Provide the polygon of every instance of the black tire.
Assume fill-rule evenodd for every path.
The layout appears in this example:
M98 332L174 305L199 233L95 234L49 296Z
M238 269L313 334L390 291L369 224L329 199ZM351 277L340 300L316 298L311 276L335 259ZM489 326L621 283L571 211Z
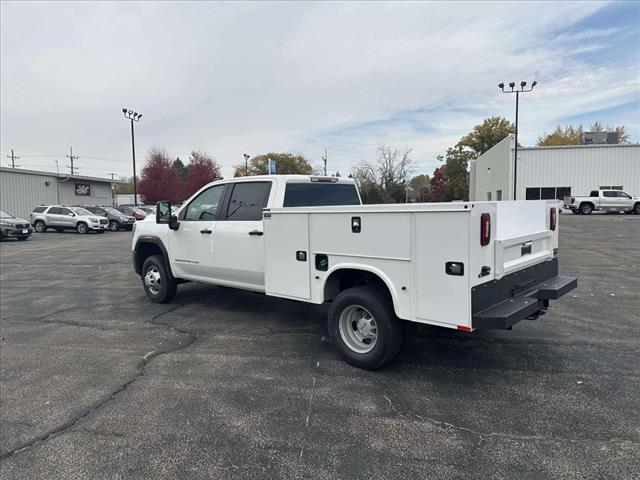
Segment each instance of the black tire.
M18 240L23 241L27 240L30 237L28 236L18 236L18 238L17 236Z
M403 325L394 312L392 302L387 292L371 286L359 286L345 290L338 295L331 304L328 314L328 330L335 346L346 361L352 365L364 369L373 370L381 367L392 361L399 353L403 340ZM348 328L349 323L354 332L360 331L352 317L352 313L369 315L375 322L376 332L376 339L370 351L357 352L350 344Z
M637 215L640 215L640 202L635 204L633 209L633 213Z
M113 232L115 232L119 231L121 227L119 222L116 220L111 220L109 223L109 230Z
M154 255L147 258L144 263L142 268L141 275L144 290L148 297L155 303L166 303L173 299L177 290L177 283L171 274L165 267L163 257L159 255ZM150 273L154 278L154 282L151 282L151 278L146 279ZM159 275L156 278L155 274Z
M77 226L76 224L76 229L79 234L84 234L88 233L89 229L87 224L84 222L78 222Z
M584 215L590 215L593 211L593 205L589 203L585 203L580 206L580 213Z
M38 221L35 221L34 226L35 230L39 233L45 233L47 229L47 227L44 221L40 220L36 220Z

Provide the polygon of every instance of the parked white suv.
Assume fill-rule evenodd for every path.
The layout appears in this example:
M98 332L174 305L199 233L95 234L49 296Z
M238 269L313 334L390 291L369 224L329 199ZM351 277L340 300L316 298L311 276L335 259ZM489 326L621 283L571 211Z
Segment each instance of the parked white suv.
M52 228L59 232L69 229L74 229L79 233L84 234L94 230L97 233L103 233L108 227L108 218L96 215L81 207L69 207L56 205L46 206L42 205L34 208L30 215L30 221L37 232L42 233L48 229Z

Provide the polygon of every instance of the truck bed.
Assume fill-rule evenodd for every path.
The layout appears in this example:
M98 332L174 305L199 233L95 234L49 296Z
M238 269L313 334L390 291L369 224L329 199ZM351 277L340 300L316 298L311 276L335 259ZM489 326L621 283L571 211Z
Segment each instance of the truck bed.
M344 269L364 271L379 278L389 289L397 316L402 319L452 328L469 329L478 328L479 311L474 304L474 288L507 278L538 265L556 265L556 275L548 275L543 280L557 275L557 230L550 230L550 210L557 207L556 201L507 201L503 202L464 202L417 204L372 205L335 207L274 208L264 212L265 264L265 292L270 295L315 303L321 303L331 296L334 274ZM481 217L487 213L491 220L491 235L488 245L480 245ZM508 298L498 298L492 305Z

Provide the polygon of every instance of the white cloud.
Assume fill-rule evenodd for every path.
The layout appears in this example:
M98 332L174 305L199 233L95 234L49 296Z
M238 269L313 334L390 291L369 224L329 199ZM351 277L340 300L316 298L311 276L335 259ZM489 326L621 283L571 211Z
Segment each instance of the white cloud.
M488 114L512 115L512 99L497 92L497 81L536 77L540 83L534 98L524 99L522 129L534 132L533 139L555 119L638 96L638 84L630 65L627 71L593 70L566 51L567 40L604 42L616 32L593 30L573 34L563 42L548 39L552 33L597 11L602 4L558 2L554 4L480 3L152 3L20 4L2 3L2 149L14 148L25 155L22 165L53 163L53 158L27 158L29 153L58 154L62 160L71 144L79 154L82 173L129 172L129 130L119 110L129 105L144 113L136 138L138 157L152 145L161 145L184 159L191 148L209 150L222 162L226 176L245 153L285 150L301 152L318 162L325 146L330 149L330 169L345 171L364 156L370 156L379 142L411 146L420 165L432 167L435 157ZM424 111L415 118L429 127L426 133L401 122L408 112ZM357 126L378 120L382 122L375 130ZM83 160L83 155L117 160L100 162ZM338 134L348 126L352 137ZM602 88L615 77L615 87Z

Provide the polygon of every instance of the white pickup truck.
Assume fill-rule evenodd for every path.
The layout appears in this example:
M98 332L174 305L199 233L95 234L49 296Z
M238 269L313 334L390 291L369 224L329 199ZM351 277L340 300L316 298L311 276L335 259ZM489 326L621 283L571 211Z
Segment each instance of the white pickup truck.
M391 361L401 349L407 321L440 326L468 332L478 329L509 329L521 319L534 319L547 310L550 300L557 299L578 285L575 278L558 275L558 227L557 202L541 201L363 205L352 179L287 175L240 177L211 183L196 193L173 215L169 202L158 202L155 221L137 221L132 241L133 263L149 298L158 303L168 302L175 295L178 283L193 281L257 291L267 295L316 304L330 302L327 327L337 349L349 363L373 370Z
M640 215L640 197L634 197L623 191L619 190L602 189L600 190L592 190L589 196L568 196L564 198L564 208L569 209L576 214L583 214L588 215L595 211L617 212L634 213Z

